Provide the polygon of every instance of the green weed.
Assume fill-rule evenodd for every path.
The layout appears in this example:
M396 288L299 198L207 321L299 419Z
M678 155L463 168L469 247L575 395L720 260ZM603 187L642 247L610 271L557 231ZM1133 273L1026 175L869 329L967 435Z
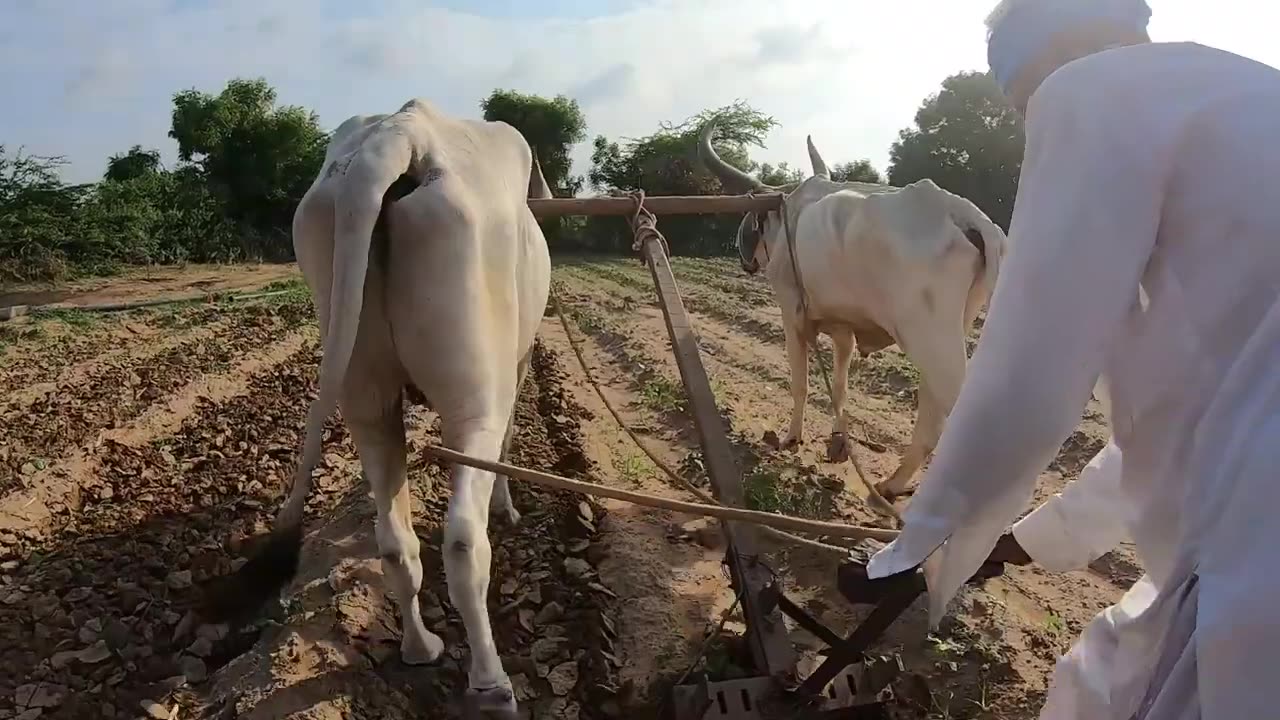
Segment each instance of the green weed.
M643 405L658 413L674 413L683 412L686 402L683 387L660 375L655 375L642 383L639 390L640 399Z
M773 466L759 466L744 477L744 491L746 504L749 509L817 519L826 513L828 502L827 494L819 487L801 478L794 477Z

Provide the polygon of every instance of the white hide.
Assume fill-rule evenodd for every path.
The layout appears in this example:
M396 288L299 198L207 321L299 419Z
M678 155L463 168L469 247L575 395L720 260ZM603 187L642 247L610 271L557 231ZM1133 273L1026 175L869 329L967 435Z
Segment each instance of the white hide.
M886 495L901 494L937 443L942 424L959 394L967 361L965 337L993 288L1004 246L1004 233L970 202L944 190L928 179L894 190L871 194L845 189L824 196L801 210L795 225L796 260L808 301L809 323L830 336L835 350L833 383L834 433L847 434L844 411L849 366L858 335L868 338L864 353L873 352L878 344L895 342L921 371L917 417L912 442L891 478L879 486ZM765 273L780 300L799 296L789 255L777 234L765 233L771 259ZM792 360L794 406L790 434L798 441L802 426L808 374ZM812 332L799 327L800 316L784 311L789 346ZM985 254L969 241L962 228L978 229L985 245ZM882 329L889 336L876 341L874 328Z
M397 599L403 626L402 656L410 664L437 660L444 643L424 626L416 599L422 580L418 538L413 530L406 467L402 389L415 385L440 417L445 446L487 460L499 460L509 443L514 406L550 290L550 261L546 242L527 205L526 194L543 180L527 143L509 124L453 119L417 98L392 115L352 116L334 132L321 171L302 200L294 218L294 242L298 261L317 307L323 345L319 395L310 412L302 461L280 523L298 522L319 452L321 427L337 403L354 440L377 505L376 536L387 577ZM491 552L487 532L490 507L516 522L504 477L455 465L443 549L449 596L464 622L472 655L469 676L473 697L487 697L501 709L515 709L509 682L495 647L486 608ZM385 205L385 240L370 240L388 187L407 174L411 192Z
M811 138L807 145L815 173L787 194L785 209L795 237L795 255L808 304L808 323L803 322L800 291L779 212L768 212L753 257L742 259L749 272L752 264L762 268L781 308L790 369L793 409L784 448L802 440L804 406L808 395L808 349L820 331L831 338L835 353L832 382L833 440L828 459L840 462L848 457L846 403L849 368L855 348L864 356L895 343L921 371L917 417L912 442L891 478L878 486L885 495L901 494L936 445L943 423L959 393L967 362L965 336L994 288L1006 246L1006 234L971 202L924 179L901 188L858 182L833 182ZM704 161L728 186L757 182L724 166L710 146L710 126L699 141ZM965 230L981 235L982 251L966 236Z

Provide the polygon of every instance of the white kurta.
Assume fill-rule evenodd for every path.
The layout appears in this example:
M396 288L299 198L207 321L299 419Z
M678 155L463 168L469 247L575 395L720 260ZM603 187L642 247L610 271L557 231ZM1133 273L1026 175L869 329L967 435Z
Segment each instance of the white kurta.
M1124 454L1121 488L1133 516L1128 528L1147 573L1119 603L1099 615L1056 669L1042 718L1251 718L1280 717L1270 690L1279 679L1280 523L1273 517L1280 504L1280 148L1280 70L1191 42L1115 48L1068 64L1049 77L1030 100L1027 118L1027 145L1006 258L978 347L932 463L906 513L904 533L872 559L868 574L881 577L925 563L933 622L1029 500L1037 477L1078 421L1101 371L1108 379L1114 439Z
M1122 453L1113 441L1109 441L1087 464L1076 479L1012 526L1012 534L1036 565L1051 572L1064 572L1081 569L1128 538L1126 509L1127 505L1121 486Z

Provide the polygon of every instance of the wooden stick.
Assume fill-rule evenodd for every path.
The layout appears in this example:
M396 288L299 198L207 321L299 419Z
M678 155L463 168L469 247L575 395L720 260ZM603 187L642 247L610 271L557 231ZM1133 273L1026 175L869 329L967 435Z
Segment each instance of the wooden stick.
M429 444L423 448L423 453L442 460L469 466L548 487L687 514L741 522L787 530L845 538L870 539L888 542L898 537L898 531L797 518L771 513L731 507L717 506L673 500L572 479L498 462L474 458L441 446Z
M727 214L754 211L776 210L780 207L782 195L778 192L754 195L708 196L644 196L644 207L656 215L691 214ZM569 198L530 198L528 204L535 217L546 218L569 215L588 216L629 216L636 212L635 200L629 196L617 197Z

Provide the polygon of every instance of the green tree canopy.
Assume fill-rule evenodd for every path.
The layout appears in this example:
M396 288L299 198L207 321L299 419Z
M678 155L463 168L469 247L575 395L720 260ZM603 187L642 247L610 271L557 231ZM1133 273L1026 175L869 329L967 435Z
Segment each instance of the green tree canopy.
M830 168L831 179L838 182L851 182L884 183L882 175L874 168L869 160L861 159L856 161L837 164Z
M642 190L649 195L695 195L718 194L722 192L719 180L704 169L697 158L696 141L704 123L714 119L717 123L716 141L717 151L726 162L748 172L758 169L747 153L747 145L762 146L764 136L778 123L741 100L725 107L705 110L678 124L663 123L658 131L648 136L611 141L599 135L593 141L592 165L588 177L593 187L604 192L615 193ZM662 229L675 253L694 254L718 254L730 249L739 218L727 216L673 216L662 219ZM608 218L592 219L587 224L589 234L609 238L604 244L612 250L630 246L630 239L625 224ZM766 168L771 173L797 173L783 164L776 168Z
M58 169L67 163L63 157L35 156L18 151L10 152L0 144L0 279L21 281L39 277L55 277L65 274L70 258L80 240L76 228L76 213L87 191L83 186L68 186L62 182Z
M902 130L890 151L889 181L894 185L901 186L928 177L945 189L968 198L1007 231L1016 194L1025 140L1022 119L1003 96L999 88L986 73L964 72L949 77L943 82L941 91L925 100L915 116L916 127Z
M124 181L140 177L157 172L161 169L160 152L153 149L143 150L140 145L133 145L127 152L115 154L109 157L104 179L110 181Z
M762 146L764 137L778 122L742 101L725 107L705 110L679 124L663 123L657 132L643 138L624 138L621 143L597 136L593 143L592 166L588 176L593 187L605 191L628 191L642 189L650 195L684 195L717 194L722 191L718 179L703 168L697 158L696 146L698 135L705 122L715 120L718 125L715 140L720 157L732 165L746 171L756 170L758 166L750 160L746 149L748 145Z
M768 163L764 163L760 165L758 176L761 181L769 185L781 186L789 183L801 181L806 174L800 169L790 167L788 163L784 161L775 166Z
M276 106L277 93L264 79L236 79L231 80L219 94L213 95L191 89L175 93L170 136L177 141L180 160L196 165L214 194L225 202L227 214L246 228L269 236L266 255L292 254L287 237L294 208L318 172L323 158L328 135L320 129L316 113L297 106Z
M506 122L519 130L536 153L545 177L555 196L574 196L583 188L582 176L570 176L571 162L570 153L572 146L586 139L586 121L577 101L560 94L550 99L536 95L524 94L511 90L496 89L480 103L485 120Z

